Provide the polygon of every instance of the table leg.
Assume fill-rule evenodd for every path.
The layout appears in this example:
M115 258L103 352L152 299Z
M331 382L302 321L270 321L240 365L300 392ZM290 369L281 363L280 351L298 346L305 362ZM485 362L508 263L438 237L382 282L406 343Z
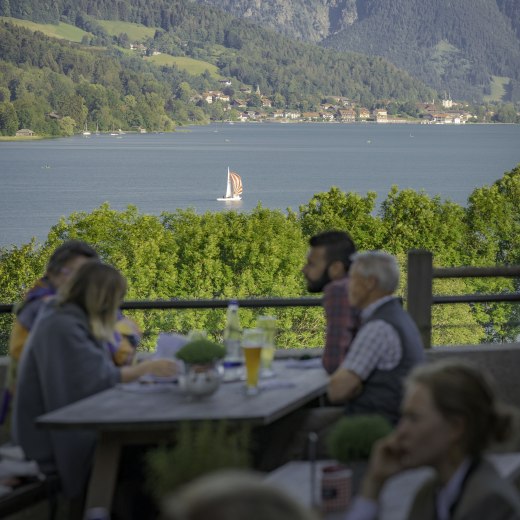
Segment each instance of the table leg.
M110 511L116 483L122 446L120 440L116 433L106 432L101 432L95 451L93 467L90 478L85 506L86 510L95 507L102 507Z

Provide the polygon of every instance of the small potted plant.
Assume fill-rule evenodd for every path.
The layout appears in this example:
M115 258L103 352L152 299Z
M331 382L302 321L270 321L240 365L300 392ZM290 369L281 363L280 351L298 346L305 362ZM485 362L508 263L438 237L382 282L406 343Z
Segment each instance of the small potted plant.
M328 451L334 459L343 464L347 465L352 471L352 483L354 491L357 492L369 459L373 444L381 438L389 434L392 430L392 426L386 418L380 415L374 414L368 415L360 415L346 416L339 420L329 434L327 438Z
M179 376L179 384L182 390L191 397L204 397L213 394L219 387L222 377L222 369L220 363L225 354L225 349L223 346L204 338L200 338L186 344L177 352L176 357L185 363L184 371Z

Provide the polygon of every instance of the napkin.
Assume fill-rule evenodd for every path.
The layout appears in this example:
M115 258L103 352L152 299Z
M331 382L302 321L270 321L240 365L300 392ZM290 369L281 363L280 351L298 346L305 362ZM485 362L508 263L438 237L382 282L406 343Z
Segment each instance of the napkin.
M189 341L188 337L180 334L170 333L160 333L158 339L157 343L156 350L153 356L155 358L167 358L171 359L175 358L177 351Z

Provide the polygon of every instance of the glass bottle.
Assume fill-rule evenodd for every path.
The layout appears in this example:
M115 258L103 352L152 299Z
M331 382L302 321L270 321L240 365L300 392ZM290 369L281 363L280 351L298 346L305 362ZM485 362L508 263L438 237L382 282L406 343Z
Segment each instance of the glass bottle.
M224 332L224 343L226 350L226 355L224 361L224 380L235 380L240 378L242 374L243 361L240 348L241 342L242 329L240 324L239 313L239 307L237 301L233 300L228 304L226 326Z

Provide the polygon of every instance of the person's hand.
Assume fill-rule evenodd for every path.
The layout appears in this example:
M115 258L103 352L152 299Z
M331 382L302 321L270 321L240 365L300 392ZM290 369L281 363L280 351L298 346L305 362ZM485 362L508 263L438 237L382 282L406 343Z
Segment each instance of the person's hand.
M151 360L146 360L131 366L126 366L121 368L121 382L126 383L139 379L140 377L148 374L157 377L172 377L177 373L178 367L174 361L170 359L155 359Z
M363 481L362 488L362 495L366 498L377 500L382 487L388 478L406 469L402 462L402 454L397 433L394 432L386 437L377 441L372 449L368 470Z
M148 374L158 377L169 377L173 376L177 373L178 367L176 363L172 360L168 359L156 359L152 360L148 360L141 363L143 371L143 375Z

